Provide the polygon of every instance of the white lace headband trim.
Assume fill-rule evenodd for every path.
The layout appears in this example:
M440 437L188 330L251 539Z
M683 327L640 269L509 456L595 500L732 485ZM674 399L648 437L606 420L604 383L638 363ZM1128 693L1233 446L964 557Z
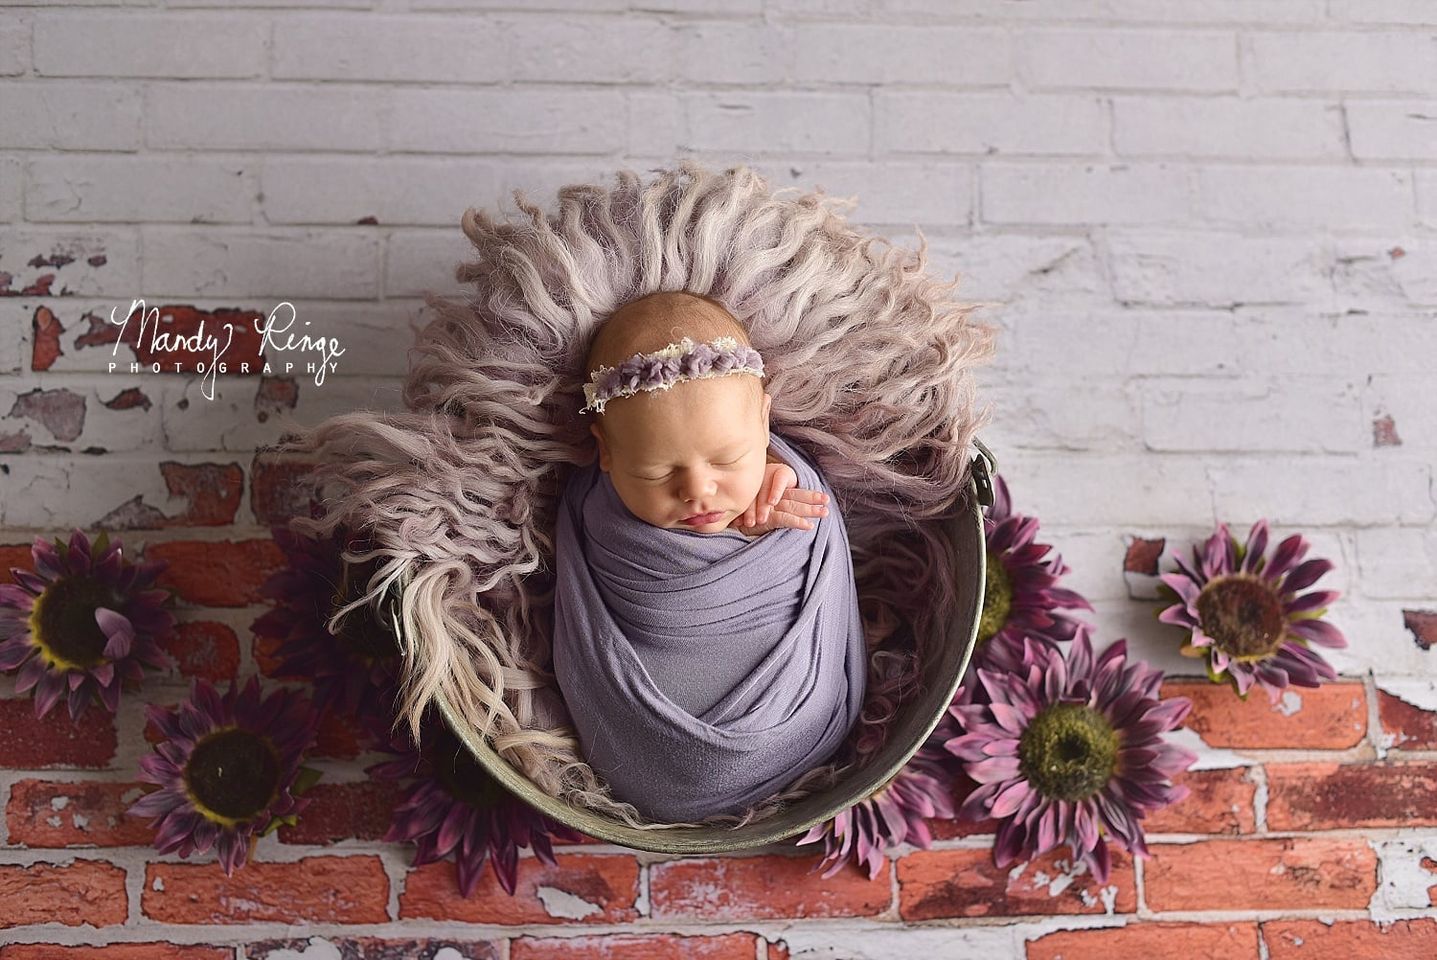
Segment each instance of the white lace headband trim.
M608 400L632 395L641 391L666 390L684 380L704 379L732 374L750 374L761 378L765 377L762 357L757 350L740 344L734 336L720 336L706 343L696 343L688 336L650 353L636 353L617 367L601 366L590 373L590 382L583 387L587 401L580 411L602 413Z

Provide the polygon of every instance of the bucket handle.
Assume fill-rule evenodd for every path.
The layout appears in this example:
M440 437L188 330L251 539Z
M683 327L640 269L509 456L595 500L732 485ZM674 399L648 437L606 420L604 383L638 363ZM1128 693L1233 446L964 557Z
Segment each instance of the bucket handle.
M991 506L995 499L992 478L997 472L998 466L996 458L985 444L975 436L972 441L979 449L980 455L974 458L972 468L972 475L976 485L977 499L982 506Z

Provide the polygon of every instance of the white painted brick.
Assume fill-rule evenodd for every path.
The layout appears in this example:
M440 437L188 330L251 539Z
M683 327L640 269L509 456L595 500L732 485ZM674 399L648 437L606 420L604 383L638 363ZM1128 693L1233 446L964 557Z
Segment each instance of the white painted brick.
M653 12L683 14L694 14L705 17L711 17L715 15L748 15L761 13L764 8L763 0L638 0L628 5L634 9L645 12ZM604 5L609 0L598 0L598 6Z
M1319 378L1252 378L1215 382L1189 379L1143 378L1136 383L1141 407L1141 437L1148 450L1177 452L1284 451L1307 453L1359 452L1371 448L1371 427L1359 404L1358 383Z
M1114 451L1142 449L1135 440L1140 431L1141 420L1133 389L1120 382L1086 373L1081 379L1064 375L1062 371L1052 371L1041 380L1023 381L1013 385L989 385L983 393L983 401L994 403L993 434L1005 437L1012 448L1084 451L1091 450Z
M1387 93L1429 94L1437 84L1437 59L1432 38L1418 31L1335 32L1255 32L1242 35L1242 66L1246 80L1261 92L1300 93L1341 91Z
M1426 373L1405 375L1369 374L1363 388L1364 415L1370 424L1382 417L1390 417L1402 451L1437 451L1437 381L1430 375L1430 361ZM1437 331L1431 331L1433 325L1429 317L1427 324L1430 332L1427 340L1437 339ZM1430 351L1424 355L1429 360L1437 354ZM1413 349L1414 359L1424 356Z
M1435 505L1431 497L1432 467L1428 462L1386 456L1381 467L1365 459L1334 455L1272 456L1234 454L1220 459L1208 458L1205 463L1215 491L1215 501L1220 515L1235 515L1250 509L1254 501L1264 504L1265 514L1275 523L1295 525L1330 525L1425 524L1433 521Z
M905 928L900 936L894 936L894 932L875 927L858 929L849 924L824 923L788 925L781 935L791 957L816 959L840 956L848 960L909 960L913 957L958 957L981 956L997 960L1022 957L1024 948L1016 945L1011 927L978 928L974 927L937 929ZM1025 884L1015 879L1014 889L1022 889Z
M26 179L25 207L26 219L33 222L116 222L249 223L252 218L252 203L257 191L256 163L251 160L227 160L198 157L69 155L41 157L30 162Z
M1437 530L1411 527L1375 527L1355 530L1357 556L1361 577L1362 597L1383 599L1430 598L1433 584L1437 582Z
M1346 157L1340 105L1303 99L1252 99L1228 97L1120 97L1113 100L1114 145L1118 155L1138 157L1148 156L1269 160L1306 159L1342 160Z
M985 163L979 167L982 219L986 223L1051 225L1074 224L1126 224L1179 225L1190 219L1191 193L1187 168L1168 164L1071 164L1047 162L1028 164Z
M482 153L506 151L541 154L546 152L602 154L624 149L626 109L622 95L618 91L548 88L532 89L474 90L393 88L391 92L392 113L385 124L384 136L390 149L405 152Z
M31 26L33 18L27 15L11 13L0 19L0 76L18 76L27 73L31 66Z
M201 232L175 228L145 227L144 235L143 294L147 298L244 297L260 301L245 306L267 313L280 301L309 297L329 297L341 299L369 299L378 295L381 240L374 231L267 230L261 231L214 229Z
M674 78L677 45L671 26L658 20L633 17L560 18L543 14L530 16L503 18L503 35L507 50L507 60L513 81L572 83L578 77L588 84L615 83L664 83Z
M598 12L606 10L619 11L629 9L632 0L534 0L530 2L526 0L410 0L409 8L418 11L447 11L462 12L478 10L526 10Z
M135 150L141 146L141 101L139 88L128 84L105 83L21 81L8 83L0 100L0 148L41 149Z
M37 17L34 26L34 70L40 76L208 78L252 78L262 76L265 66L265 45L269 30L265 19L250 16L97 14L89 13L82 16L49 14Z
M508 62L505 40L498 24L491 19L323 14L273 18L272 77L279 79L364 80L381 81L437 81L449 83L487 83L506 79Z
M202 8L217 7L232 8L240 6L251 8L265 8L276 7L288 9L320 8L327 9L371 9L377 6L382 0L166 0L166 5L171 8Z
M1061 20L1172 24L1249 23L1268 25L1317 22L1323 18L1323 0L1203 0L1202 4L1183 0L1105 0L1101 3L1075 4L1066 0L1026 0L996 3L992 0L890 0L880 5L867 0L769 0L770 11L795 16L833 16L848 19L890 20L899 17L916 20L1034 21L1043 22Z
M1394 238L1334 237L1331 272L1338 305L1348 309L1369 308L1376 303L1395 310L1419 304L1437 305L1437 247L1419 237L1404 238L1400 235Z
M415 335L411 325L421 325L433 319L433 313L419 300L384 300L372 302L348 302L300 301L295 303L296 316L312 322L312 329L324 336L337 338L346 353L338 359L340 377L378 377L401 378L408 372L406 351L414 343Z
M958 95L922 91L887 92L880 90L874 95L875 149L885 152L930 152L988 154L1100 155L1106 153L1110 127L1104 106L1098 98L1075 96Z
M390 91L370 86L329 86L275 83L254 86L195 83L156 83L147 87L145 101L145 140L151 149L348 150L373 151L384 144Z
M457 226L466 206L491 204L497 196L497 176L494 162L476 159L387 156L380 158L279 156L265 159L261 176L262 208L266 222L273 224L354 224L366 217L375 217L381 226L401 224Z
M1240 311L1230 340L1239 355L1238 369L1249 375L1270 374L1313 375L1362 380L1375 372L1415 376L1431 370L1430 358L1437 354L1437 328L1426 315L1366 315L1360 314L1314 315L1306 308L1256 308Z
M1204 470L1205 458L1183 455L1054 451L1030 451L1007 444L1002 434L995 434L993 446L1002 471L1022 480L1025 511L1055 525L1092 527L1191 524L1200 526L1214 523L1212 485Z
M674 33L675 54L672 65L676 78L696 83L747 84L783 84L794 76L795 47L808 31L762 23L705 20L679 24Z
M1432 226L1437 225L1437 171L1419 170L1415 172L1415 181L1419 219L1424 226Z
M1122 233L1114 233L1109 240L1110 265L1116 296L1122 302L1151 304L1219 306L1258 302L1323 302L1330 289L1325 274L1327 253L1320 241L1301 236L1255 237L1225 233Z
M653 166L660 166L670 162L682 153L680 146L683 136L683 108L676 98L667 92L636 90L625 91L628 155L654 158ZM614 167L610 161L607 166Z
M1062 303L1074 300L1109 300L1109 286L1097 254L1086 237L1013 234L994 231L951 237L929 237L930 272L945 279L961 278L956 297L965 300L988 300L1004 302L1031 300ZM894 240L912 246L913 242L895 236Z
M1370 671L1395 676L1431 677L1437 674L1437 656L1417 645L1411 633L1404 625L1403 609L1430 609L1430 586L1424 600L1392 601L1344 597L1334 603L1325 619L1341 630L1348 641L1347 648L1331 650L1323 647L1320 652L1342 675L1360 675Z
M768 180L774 190L797 186L806 192L822 189L830 197L856 198L859 204L844 214L852 223L865 225L892 224L950 225L970 223L973 215L973 167L964 164L883 161L794 161L760 162L753 164Z
M1369 0L1327 0L1328 14L1334 19L1360 23L1376 23L1422 25L1437 25L1437 9L1427 0L1384 0L1380 3L1374 3Z
M84 376L70 375L59 385L48 375L30 374L8 380L0 389L0 416L5 416L0 432L8 432L22 425L35 446L57 446L76 452L98 448L107 451L133 451L147 448L160 449L162 437L157 409L146 412L143 408L112 410L105 406L105 401L111 400L129 385L118 371L113 376L101 373ZM43 422L31 418L9 417L17 398L38 389L45 390L65 389L84 399L83 429L76 438L56 437Z
M1019 75L1029 90L1107 89L1162 89L1201 92L1236 91L1238 84L1237 48L1235 34L1224 32L1173 31L1108 29L1031 29L1018 32L1013 46Z
M1401 159L1430 161L1437 157L1437 101L1364 101L1352 100L1345 105L1350 134L1352 155L1358 159Z
M1013 58L1008 31L975 27L954 27L823 24L804 27L794 35L794 79L801 83L909 83L936 84L945 87L1006 87L1013 77Z
M24 184L24 167L20 155L0 156L0 223L9 223L22 220L22 203Z
M91 528L108 513L139 495L148 504L168 514L178 514L185 504L183 498L171 498L158 466L159 458L152 451L141 454L76 457L71 454L30 454L5 458L9 474L0 478L0 522L6 529L63 530L76 526ZM183 462L205 462L210 458L200 453Z
M516 207L514 191L519 189L529 201L539 205L551 213L557 210L559 188L573 184L597 184L609 189L614 186L616 165L612 159L593 157L560 158L540 163L524 160L497 160L493 162L495 185L492 196L484 202L493 211L503 210L506 216L520 220L526 216ZM457 231L465 206L456 204L444 224Z
M774 93L733 90L721 92L702 92L679 94L685 113L685 146L698 150L739 151L745 154L782 151L867 154L870 148L871 105L867 94L792 91Z
M1327 230L1363 230L1406 229L1415 222L1415 200L1410 172L1395 169L1259 167L1234 165L1196 169L1196 217L1225 226L1243 226L1275 231L1303 228Z
M384 281L384 292L386 297L417 297L431 291L447 296L459 295L464 289L455 278L455 270L461 264L475 260L475 251L466 237L458 229L450 231L426 230L398 230L390 232L386 243Z
M20 300L31 309L54 298L93 296L130 297L138 287L138 232L132 227L117 227L106 230L23 226L0 231L0 273L11 274L10 290L16 291L40 287L45 277L52 277L48 296L27 295ZM55 267L55 259L66 261Z

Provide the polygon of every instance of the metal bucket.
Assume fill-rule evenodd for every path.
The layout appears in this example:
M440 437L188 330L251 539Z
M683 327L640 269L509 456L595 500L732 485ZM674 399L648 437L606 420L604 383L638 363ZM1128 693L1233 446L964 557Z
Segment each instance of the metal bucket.
M986 572L986 545L981 508L993 502L992 477L997 473L997 462L986 446L975 439L980 455L974 458L966 507L942 520L962 573L957 586L957 610L944 642L936 647L933 660L924 666L929 680L921 696L902 706L892 722L896 725L883 748L868 763L819 792L813 793L772 817L740 827L710 826L641 830L587 809L572 807L542 791L499 755L487 741L460 723L445 697L435 698L446 722L487 772L518 797L552 819L592 837L635 849L672 854L706 854L750 849L796 836L874 794L902 769L937 726L956 693L975 648L983 603Z

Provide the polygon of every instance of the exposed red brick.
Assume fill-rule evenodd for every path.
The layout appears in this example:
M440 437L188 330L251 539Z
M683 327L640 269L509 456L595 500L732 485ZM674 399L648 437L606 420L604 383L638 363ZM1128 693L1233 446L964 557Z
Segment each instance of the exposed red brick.
M49 390L37 388L18 395L7 416L31 419L43 425L57 441L66 442L77 439L82 432L86 413L86 400L84 396L63 388Z
M64 354L60 338L65 329L52 310L45 306L39 306L32 315L32 348L31 371L42 371L50 369L57 358Z
M780 941L767 943L766 956L766 960L791 960L790 952L787 943L781 940Z
M295 862L250 862L227 879L218 863L147 863L141 905L143 915L154 921L183 924L240 924L260 922L387 923L388 881L380 859L374 856L314 856Z
M199 463L193 464L165 461L158 464L171 497L184 497L189 504L180 514L167 518L167 526L223 526L233 524L244 489L243 469L236 463Z
M33 847L61 847L91 844L102 847L150 845L155 833L148 818L127 816L123 811L147 791L147 787L141 783L84 781L62 782L23 779L14 782L6 812L10 843Z
M1269 799L1267 810L1268 827L1274 830L1315 830L1365 827L1437 826L1437 761L1354 764L1318 763L1268 764Z
M258 589L271 574L284 566L284 555L271 538L240 541L168 541L148 545L144 554L147 560L166 560L170 565L158 579L158 585L174 591L185 601L202 606L229 607L264 603Z
M1301 699L1301 705L1289 715L1284 712L1283 703L1273 705L1262 690L1254 690L1244 702L1228 686L1206 682L1168 681L1162 687L1163 700L1183 695L1193 700L1193 708L1182 725L1197 732L1207 745L1218 748L1255 749L1346 749L1360 743L1366 732L1365 693L1361 682L1334 682L1315 688L1293 688L1292 693Z
M26 865L0 865L0 928L45 923L58 923L70 926L89 924L98 927L123 924L127 916L128 900L125 888L125 871L116 865L96 860L77 860L67 865L37 863Z
M1372 420L1373 442L1373 447L1401 446L1402 442L1396 430L1394 418L1389 414L1385 414Z
M1437 750L1437 711L1425 710L1382 690L1377 690L1380 721L1384 732L1392 738L1391 746L1398 749L1415 750Z
M19 697L0 699L0 729L6 732L0 739L0 767L26 769L105 768L114 760L117 744L114 716L101 706L92 703L81 715L78 722L71 720L66 704L60 702L42 719L35 718L33 698L28 693Z
M178 623L176 631L161 643L162 648L175 658L180 673L186 677L199 677L213 682L226 681L237 676L240 658L238 637L228 625L214 621L198 620Z
M309 502L313 493L309 479L315 468L313 462L291 459L279 459L274 454L256 453L251 465L251 506L255 520L263 525L283 523L295 516L309 516Z
M1361 839L1302 837L1277 839L1207 840L1189 844L1148 844L1152 857L1144 866L1147 905L1152 911L1365 908L1376 886L1376 853Z
M655 919L696 918L707 920L875 916L888 910L891 899L889 865L872 881L864 870L844 869L826 881L813 872L821 857L758 856L754 857L696 858L656 863L650 869L651 914Z
M674 934L634 935L625 934L574 937L519 938L511 943L510 960L754 960L758 938L752 933L732 933L718 936L690 936Z
M1191 792L1185 799L1152 812L1141 822L1146 833L1160 833L1242 834L1254 832L1256 825L1254 802L1257 784L1247 779L1247 767L1183 771L1174 778L1174 783L1187 786Z
M1070 874L1071 853L1066 846L1040 856L1016 872L1014 866L999 868L994 866L990 849L921 850L904 856L897 862L901 918L912 921L961 917L993 917L1051 914L1107 913L1105 896L1112 899L1114 913L1133 913L1136 909L1135 875L1131 857L1110 843L1111 871L1107 884L1098 884L1087 870L1065 884L1056 882Z
M1412 633L1415 644L1423 650L1431 650L1437 643L1437 611L1431 610L1413 610L1403 609L1404 626Z
M1179 956L1187 960L1253 960L1259 956L1257 924L1248 922L1184 923L1156 922L1133 922L1124 926L1057 931L1027 943L1027 960L1111 960L1115 958Z
M320 758L353 759L361 753L369 739L355 718L335 710L327 710L321 718L314 747L311 752L312 756Z
M387 831L393 810L403 792L397 783L387 780L328 784L321 781L304 794L312 802L301 812L297 826L281 826L278 831L281 842L295 844L326 844L348 839L379 841Z
M1437 955L1437 918L1423 918L1380 924L1364 921L1341 921L1330 923L1314 920L1272 920L1261 924L1270 960L1429 960Z
M152 407L152 403L146 394L138 388L131 387L121 391L108 401L103 401L103 405L109 409L116 410L132 409L138 407L148 412Z
M526 856L519 861L515 895L511 897L499 886L491 868L487 865L471 898L460 896L454 862L446 860L416 868L409 873L400 902L400 919L430 918L449 921L509 924L618 923L636 920L640 870L636 858L626 855L557 854L555 867Z
M8 544L0 545L0 583L13 583L14 579L10 572L12 568L16 567L29 571L33 571L34 567L30 543L22 544Z
M448 957L462 957L466 960L498 960L501 955L501 942L426 938L422 939L394 939L370 937L311 936L300 939L279 939L245 943L245 960L288 960L317 952L347 960L443 960ZM333 947L333 952L324 951L324 946Z
M259 375L264 359L259 355L262 342L253 322L262 315L253 311L223 308L208 312L189 305L167 304L147 304L145 317L136 309L123 325L110 323L107 317L86 314L90 329L76 339L76 346L82 348L99 346L110 347L118 341L129 348L133 358L147 366L158 361L164 371L174 371L178 362L181 373L195 373L202 362L208 369L213 360L213 350L204 346L203 337L217 337L221 345L229 342L226 358L240 358L227 363L226 376ZM248 373L240 368L243 360L249 363ZM199 349L188 349L191 343L199 343ZM117 369L127 369L127 360ZM164 339L156 341L156 330ZM226 331L226 323L231 326L232 334Z
M1159 563L1165 547L1165 538L1147 539L1134 536L1129 543L1125 555L1123 571L1156 577L1160 573Z
M236 951L232 946L184 945L156 942L118 943L93 946L41 943L0 946L0 960L233 960Z

